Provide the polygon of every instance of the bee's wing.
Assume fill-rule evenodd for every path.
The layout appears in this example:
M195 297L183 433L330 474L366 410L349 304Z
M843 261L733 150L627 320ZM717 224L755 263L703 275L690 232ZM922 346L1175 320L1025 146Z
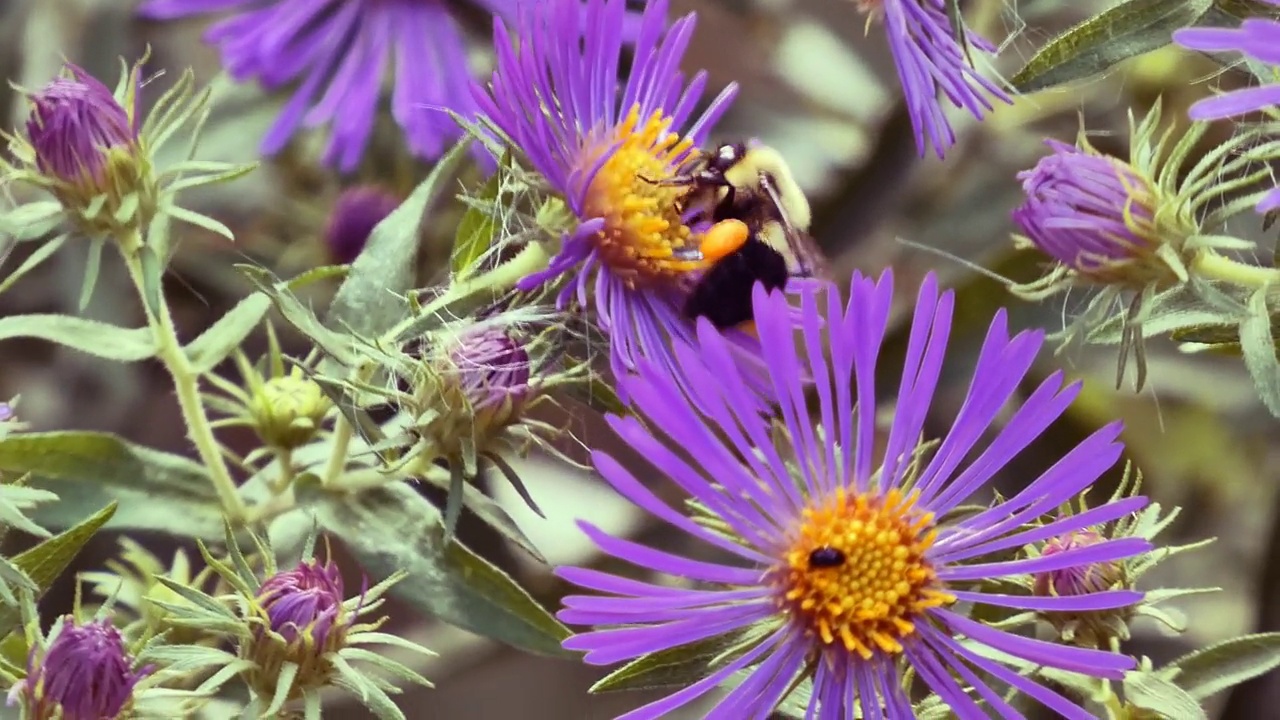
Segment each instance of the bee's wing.
M762 239L787 258L789 265L794 266L798 274L806 276L826 276L826 260L822 252L808 233L795 226L788 216L784 203L774 181L767 175L761 174L759 184L766 194L775 211L776 223L767 223L759 233Z

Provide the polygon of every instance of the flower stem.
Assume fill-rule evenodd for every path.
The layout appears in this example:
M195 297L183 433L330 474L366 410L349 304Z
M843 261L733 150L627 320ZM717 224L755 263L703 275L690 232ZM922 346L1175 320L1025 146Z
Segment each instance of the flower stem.
M524 277L545 268L550 259L545 248L537 242L532 242L521 250L516 256L485 273L451 284L445 292L431 302L422 307L417 317L407 319L387 333L388 337L394 338L417 321L420 317L434 315L453 303L470 297L486 290L503 290L511 288Z
M321 480L321 486L327 488L333 485L345 466L353 433L353 427L343 414L339 413L335 423L333 439L333 445L324 474Z
M141 299L156 344L157 356L171 375L188 433L210 475L211 480L228 521L234 525L242 522L246 516L246 507L224 459L199 394L198 374L192 366L177 335L164 294L158 292L158 306L153 309L149 304L141 261L136 253L123 253L132 280Z
M1280 287L1280 268L1267 268L1240 262L1207 250L1199 253L1193 258L1188 269L1191 273L1206 279L1219 281L1243 287L1260 288L1269 285Z

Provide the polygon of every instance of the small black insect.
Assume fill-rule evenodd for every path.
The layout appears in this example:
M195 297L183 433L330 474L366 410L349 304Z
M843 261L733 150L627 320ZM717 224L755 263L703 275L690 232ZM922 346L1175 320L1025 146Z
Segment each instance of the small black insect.
M844 563L846 558L843 552L833 547L825 546L814 549L809 556L809 564L811 568L829 568L838 567Z

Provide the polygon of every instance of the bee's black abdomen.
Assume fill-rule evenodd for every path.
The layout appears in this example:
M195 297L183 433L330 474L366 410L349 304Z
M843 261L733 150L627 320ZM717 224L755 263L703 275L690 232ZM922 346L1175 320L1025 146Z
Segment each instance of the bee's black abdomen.
M752 291L754 284L759 280L768 291L784 288L789 278L789 271L785 258L771 247L753 236L736 251L722 259L704 273L691 292L685 303L684 312L689 318L706 317L717 328L724 329L736 326L753 318Z

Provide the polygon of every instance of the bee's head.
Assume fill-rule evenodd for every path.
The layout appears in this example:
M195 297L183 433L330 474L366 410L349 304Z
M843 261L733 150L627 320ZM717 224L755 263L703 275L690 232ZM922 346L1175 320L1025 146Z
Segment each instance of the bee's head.
M725 172L742 160L746 153L745 143L738 142L721 144L710 156L707 162L707 171L715 173L722 176Z

